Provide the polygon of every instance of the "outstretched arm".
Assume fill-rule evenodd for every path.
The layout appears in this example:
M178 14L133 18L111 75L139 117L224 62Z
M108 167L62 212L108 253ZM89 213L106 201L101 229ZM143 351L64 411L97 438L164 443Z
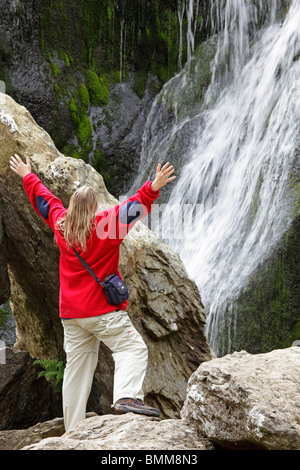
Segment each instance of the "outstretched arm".
M160 188L164 186L175 179L175 176L171 176L174 171L173 166L168 162L161 168L161 164L158 164L154 181L148 181L138 190L136 194L116 208L116 214L118 215L120 232L124 233L125 225L129 230L136 221L148 215L151 210L154 200L158 197Z
M103 218L102 216L97 225L97 234L100 239L104 238L112 240L112 244L120 244L134 224L139 220L147 216L150 212L154 201L158 198L160 188L175 179L175 176L171 176L174 171L173 166L168 162L161 168L161 164L158 164L155 177L153 181L146 181L142 187L138 189L137 193L118 205L113 207L107 211L102 212Z
M23 186L30 201L35 211L46 223L54 232L57 219L65 214L65 209L61 201L48 190L42 183L38 176L31 172L31 166L29 157L26 158L26 165L17 154L16 154L10 158L10 169L22 178Z

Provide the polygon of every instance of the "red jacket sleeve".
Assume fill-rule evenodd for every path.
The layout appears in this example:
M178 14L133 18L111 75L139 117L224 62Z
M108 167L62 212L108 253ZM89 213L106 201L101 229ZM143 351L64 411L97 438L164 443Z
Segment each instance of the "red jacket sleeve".
M29 173L22 180L25 191L34 209L37 213L46 223L54 232L57 219L65 214L66 210L63 205L61 201L48 190L42 183L38 176L33 173Z
M131 228L135 225L137 221L147 216L150 212L153 204L159 195L159 190L154 192L151 188L152 181L146 181L142 187L138 189L137 193L118 205L108 210L103 212L101 217L97 225L97 236L101 239L109 239L117 243L121 243Z

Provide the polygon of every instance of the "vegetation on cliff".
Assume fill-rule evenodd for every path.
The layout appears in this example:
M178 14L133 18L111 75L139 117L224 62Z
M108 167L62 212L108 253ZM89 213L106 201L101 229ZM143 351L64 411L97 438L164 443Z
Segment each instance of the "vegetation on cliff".
M57 100L57 107L68 107L73 128L68 135L51 135L59 149L64 153L91 163L99 170L104 171L103 175L109 190L114 193L115 188L111 184L110 176L116 169L114 164L107 169L106 157L100 137L93 139L93 126L88 111L89 105L105 107L109 104L111 87L115 84L125 82L132 76L132 88L139 98L143 97L149 74L158 78L156 91L180 69L180 63L185 63L187 56L187 41L185 32L187 27L187 17L183 16L180 30L177 1L140 0L133 2L126 0L76 0L69 1L61 0L57 2L41 0L39 17L39 40L40 50L44 58L49 64ZM200 32L201 16L198 11L198 27L196 31L196 42L201 40ZM82 100L83 86L85 106ZM112 126L108 118L106 126ZM99 155L101 155L101 163L99 167Z

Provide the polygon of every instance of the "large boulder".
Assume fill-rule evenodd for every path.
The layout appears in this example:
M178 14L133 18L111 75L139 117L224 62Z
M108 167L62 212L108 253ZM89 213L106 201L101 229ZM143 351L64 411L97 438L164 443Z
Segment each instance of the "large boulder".
M287 349L281 349L263 354L252 355L244 351L238 352L203 363L191 377L189 381L187 396L181 415L184 419L190 419L207 438L224 448L237 449L300 450L300 406L299 402L300 390L300 347L292 347Z
M68 206L70 196L78 186L85 184L92 186L99 195L99 210L119 203L106 190L102 177L89 165L80 160L65 156L59 153L49 135L38 126L28 111L7 95L0 93L0 201L2 225L0 241L1 245L0 268L4 274L3 289L0 293L1 301L5 302L10 294L11 307L16 321L17 335L15 349L28 351L33 358L63 358L63 332L58 313L59 285L58 267L59 253L52 232L33 210L22 186L21 180L9 168L9 156L16 153L22 157L31 156L32 169L41 179L44 184ZM149 350L149 365L145 381L145 392L148 402L160 407L163 417L178 417L185 398L188 379L201 363L210 359L211 353L205 334L205 313L197 287L188 276L178 255L174 252L140 221L128 235L121 246L120 269L129 287L130 293L128 312L137 330L142 334ZM113 363L110 351L101 343L99 358L99 366L96 371L94 389L100 397L99 409L94 410L99 414L109 412L112 399Z
M185 451L192 450L214 450L213 444L197 431L197 427L192 424L187 420L168 419L164 420L129 413L121 416L108 415L102 416L95 416L80 422L70 431L60 436L58 432L57 437L46 437L37 442L24 446L22 450L136 450L168 450L177 451L181 450ZM191 463L195 463L195 454L191 460ZM99 463L109 463L104 460ZM103 459L108 458L103 455Z

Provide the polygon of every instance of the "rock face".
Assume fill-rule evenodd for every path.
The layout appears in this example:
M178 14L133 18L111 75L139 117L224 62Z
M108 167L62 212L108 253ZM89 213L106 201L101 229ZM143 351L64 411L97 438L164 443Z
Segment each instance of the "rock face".
M7 93L28 109L38 123L51 135L58 149L72 156L80 152L81 157L90 162L105 175L110 192L118 197L120 188L125 192L132 183L131 176L139 164L144 125L153 99L163 84L179 71L178 59L184 64L187 58L188 38L188 8L184 9L183 31L180 27L176 2L140 1L124 0L120 3L112 1L106 2L96 1L80 3L76 0L63 0L49 4L48 0L0 0L0 80L5 82ZM195 8L194 15L198 15L193 36L194 41L197 45L207 34L207 27L201 19L209 17L209 9L203 1ZM89 94L90 108L86 114L86 104L81 101L82 86L87 87ZM90 70L98 74L91 79ZM179 40L182 46L179 54L178 48ZM86 132L82 139L82 127ZM78 113L81 121L78 127Z
M198 429L209 439L225 448L234 449L253 449L257 448L275 450L300 450L300 406L299 402L300 390L300 348L292 347L287 349L277 350L264 354L251 355L244 351L238 352L201 364L189 381L187 396L181 415L184 419L189 419L198 425Z
M50 419L54 416L62 416L62 411L61 398L59 394L54 392L43 376L37 380L37 376L41 369L38 365L33 365L33 361L28 352L16 352L9 348L1 351L2 363L0 363L0 430L15 429L27 427L35 424L40 420L45 421ZM0 440L0 449L1 447L1 438Z
M17 429L2 431L0 431L0 450L18 450L26 446L32 445L38 443L42 440L54 436L58 437L64 434L65 431L64 426L64 422L63 418L55 418L55 419L37 424L27 429Z
M32 208L22 186L21 180L9 168L9 156L16 152L22 157L31 156L32 169L41 179L44 184L68 206L70 196L79 185L87 184L95 188L99 195L100 209L119 203L106 190L102 177L89 165L80 160L65 156L59 153L49 135L37 125L27 110L7 95L0 93L0 202L2 223L0 269L4 274L3 288L0 294L3 302L10 296L12 310L16 321L17 333L16 349L28 351L32 357L63 358L63 333L58 314L59 283L58 272L59 252L52 233ZM185 397L187 380L200 364L211 357L204 331L205 323L205 313L196 285L189 278L178 256L156 237L143 223L139 222L126 238L121 247L120 269L129 287L130 297L128 312L133 322L144 338L149 350L149 366L145 381L145 392L148 402L160 407L164 417L177 418ZM99 414L109 412L112 397L113 364L110 352L101 344L99 359L101 367L97 367L93 389L97 396L91 409Z
M52 437L46 438L37 443L25 446L22 450L213 450L214 448L210 441L204 438L198 431L196 427L187 420L176 420L172 419L164 420L127 413L129 414L119 416L109 415L92 417L79 423L70 431L64 434L60 437Z

